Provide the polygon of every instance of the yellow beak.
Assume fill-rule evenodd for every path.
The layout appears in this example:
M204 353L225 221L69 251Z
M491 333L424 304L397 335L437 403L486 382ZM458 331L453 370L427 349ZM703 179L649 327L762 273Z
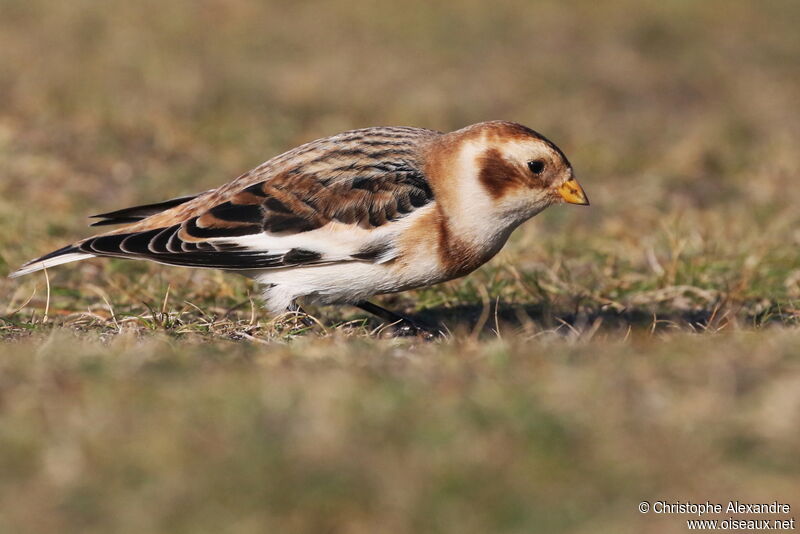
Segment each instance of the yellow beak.
M570 179L560 186L559 186L557 190L564 202L579 205L589 205L589 201L583 189L580 185L574 178L570 178Z

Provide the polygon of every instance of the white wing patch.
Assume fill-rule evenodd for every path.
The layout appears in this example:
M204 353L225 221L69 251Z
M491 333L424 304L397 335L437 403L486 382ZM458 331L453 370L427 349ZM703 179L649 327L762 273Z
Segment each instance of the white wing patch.
M267 233L262 233L229 238L208 239L209 243L217 242L234 245L250 251L268 251L272 254L280 254L295 249L301 249L320 254L321 262L328 263L353 261L369 259L372 263L386 263L397 257L398 251L393 245L398 237L430 208L425 207L397 221L374 228L366 229L359 226L333 221L320 228L310 231L288 235L278 235Z

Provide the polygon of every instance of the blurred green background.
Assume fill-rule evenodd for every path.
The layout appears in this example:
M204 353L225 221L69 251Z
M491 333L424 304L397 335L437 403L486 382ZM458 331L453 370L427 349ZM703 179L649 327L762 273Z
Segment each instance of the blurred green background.
M412 125L447 131L492 118L519 121L547 135L566 152L592 201L590 210L556 206L522 227L497 259L466 279L382 299L384 303L448 326L451 338L429 345L371 335L377 325L348 308L310 309L326 325L303 331L289 318L270 318L257 310L257 291L237 276L121 261L88 261L51 271L49 290L42 275L0 284L0 532L685 532L682 518L638 514L639 500L789 500L797 486L800 410L800 304L800 105L800 2L773 1L445 2L181 1L0 0L0 273L85 235L86 215L209 189L298 144L347 129L377 125Z

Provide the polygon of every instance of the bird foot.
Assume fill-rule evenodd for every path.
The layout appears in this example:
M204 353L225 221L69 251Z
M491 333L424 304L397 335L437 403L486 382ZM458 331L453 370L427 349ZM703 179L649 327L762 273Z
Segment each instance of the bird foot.
M391 325L393 337L418 337L428 342L443 336L443 332L438 329L424 326L409 319L404 319Z
M287 309L287 313L294 314L294 320L296 324L299 323L300 328L308 328L312 327L317 324L306 311L295 302L293 302Z
M393 312L380 307L367 301L363 301L354 305L363 310L373 314L385 321L394 337L417 337L429 341L445 335L441 330L422 325L407 316Z

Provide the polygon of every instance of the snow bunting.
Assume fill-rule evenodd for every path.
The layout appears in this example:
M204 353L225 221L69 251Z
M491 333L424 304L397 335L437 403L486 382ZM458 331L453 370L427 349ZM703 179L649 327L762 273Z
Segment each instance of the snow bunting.
M299 298L323 304L351 304L403 326L407 333L418 330L411 320L367 302L371 296L423 287L467 275L495 256L515 228L554 203L589 204L567 158L557 146L538 133L520 124L491 120L448 133L409 127L378 127L349 131L307 143L273 158L224 185L202 193L101 214L93 226L124 225L117 229L87 238L27 263L10 276L16 277L61 264L93 257L144 259L164 264L235 271L256 280L262 287L266 307L273 313L296 310Z

